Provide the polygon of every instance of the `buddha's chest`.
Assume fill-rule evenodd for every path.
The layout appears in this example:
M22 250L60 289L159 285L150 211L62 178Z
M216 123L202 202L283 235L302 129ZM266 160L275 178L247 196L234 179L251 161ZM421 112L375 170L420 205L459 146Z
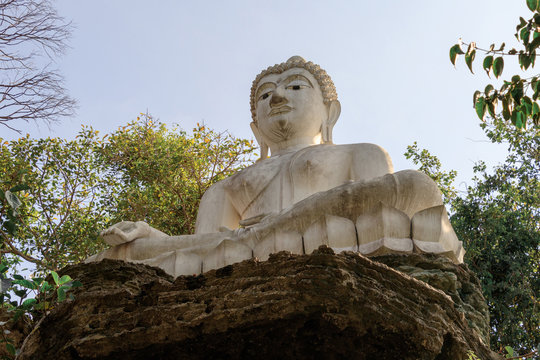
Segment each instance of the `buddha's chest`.
M350 157L346 152L340 151L334 147L330 151L325 145L302 150L296 153L268 159L246 169L232 179L227 187L227 191L237 211L243 219L261 214L280 211L299 201L304 199L317 192L324 191L343 184L350 179Z

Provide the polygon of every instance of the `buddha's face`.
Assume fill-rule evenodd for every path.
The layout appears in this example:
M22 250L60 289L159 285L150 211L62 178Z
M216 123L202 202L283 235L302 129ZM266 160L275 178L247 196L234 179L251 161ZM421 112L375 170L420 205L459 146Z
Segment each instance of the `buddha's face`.
M321 135L321 124L328 116L328 110L323 101L323 96L320 88L316 80L309 71L301 68L292 68L280 74L270 74L261 79L255 94L256 104L256 116L258 129L267 140L275 144L299 138L313 138Z

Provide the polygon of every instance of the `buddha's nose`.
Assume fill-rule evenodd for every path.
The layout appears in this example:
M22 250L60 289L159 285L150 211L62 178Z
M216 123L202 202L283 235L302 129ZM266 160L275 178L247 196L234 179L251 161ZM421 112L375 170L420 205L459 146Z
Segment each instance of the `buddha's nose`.
M270 106L273 106L271 107L282 105L287 103L288 102L281 92L276 89L276 91L272 92L271 98L270 101Z

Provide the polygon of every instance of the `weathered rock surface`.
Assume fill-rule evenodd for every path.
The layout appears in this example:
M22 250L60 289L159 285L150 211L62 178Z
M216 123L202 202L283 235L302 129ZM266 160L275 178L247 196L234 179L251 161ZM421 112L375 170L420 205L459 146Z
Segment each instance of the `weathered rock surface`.
M111 260L69 267L62 271L81 281L85 287L76 291L75 300L62 303L39 323L24 343L19 359L239 359L243 358L272 359L417 359L458 360L467 358L467 351L472 350L482 359L499 359L483 342L487 334L487 308L480 294L477 281L464 265L455 265L443 257L418 255L388 255L370 259L354 253L333 254L332 250L321 247L311 255L293 255L283 252L273 255L265 262L248 260L197 276L182 276L175 280L159 269L143 265Z
M9 358L11 355L7 349L5 341L8 340L16 349L20 348L25 338L30 332L32 328L31 325L31 321L27 318L23 316L19 317L17 321L13 321L14 314L12 312L8 312L4 307L0 307L0 331L4 332L5 337L0 338L0 358L2 359L5 357Z

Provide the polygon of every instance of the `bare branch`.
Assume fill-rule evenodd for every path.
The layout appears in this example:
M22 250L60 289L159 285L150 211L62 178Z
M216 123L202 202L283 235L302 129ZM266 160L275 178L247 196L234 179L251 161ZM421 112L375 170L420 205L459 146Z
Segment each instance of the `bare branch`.
M56 121L61 117L72 116L76 105L75 101L66 94L62 78L57 71L50 69L50 65L39 67L35 66L36 61L43 63L43 59L50 63L56 57L64 53L72 26L59 16L48 0L0 0L0 124L19 132L17 126L13 126L14 122L27 121L42 121L49 123Z

